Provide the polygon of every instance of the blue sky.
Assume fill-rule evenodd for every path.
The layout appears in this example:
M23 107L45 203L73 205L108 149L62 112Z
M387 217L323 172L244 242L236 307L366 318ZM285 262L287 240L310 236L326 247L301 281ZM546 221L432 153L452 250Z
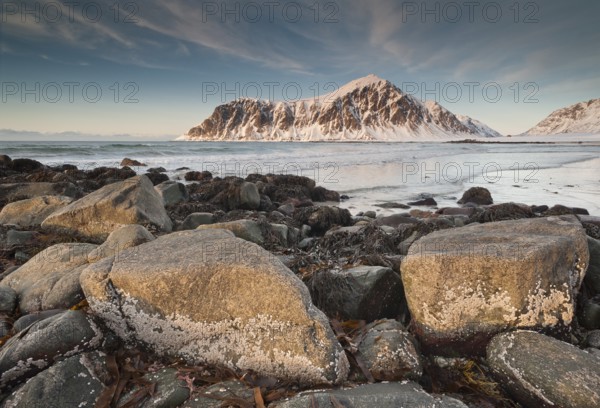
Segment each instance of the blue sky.
M599 97L600 83L600 2L588 0L500 1L394 1L390 0L286 1L214 1L168 0L125 1L103 0L71 2L49 1L2 1L0 21L0 69L2 93L0 104L0 128L33 132L80 132L96 135L125 134L176 137L206 118L217 105L242 96L292 100L325 93L346 82L373 73L424 99L435 99L451 111L476 118L507 135L524 132L557 108Z

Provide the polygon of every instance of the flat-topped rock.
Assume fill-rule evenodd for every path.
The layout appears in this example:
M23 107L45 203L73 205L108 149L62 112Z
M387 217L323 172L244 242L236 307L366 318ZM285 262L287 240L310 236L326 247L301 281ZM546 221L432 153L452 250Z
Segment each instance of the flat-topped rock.
M433 232L414 243L402 263L401 268L406 297L416 331L423 346L441 353L481 354L490 337L501 331L512 328L558 328L570 324L574 316L576 297L589 263L589 251L585 233L579 222L572 216L557 217L488 223Z

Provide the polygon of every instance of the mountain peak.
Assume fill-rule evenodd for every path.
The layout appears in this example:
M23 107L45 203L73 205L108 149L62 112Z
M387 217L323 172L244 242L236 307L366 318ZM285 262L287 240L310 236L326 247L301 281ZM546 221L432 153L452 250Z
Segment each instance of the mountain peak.
M566 133L596 133L600 132L600 99L593 99L591 100L582 102L556 110L534 127L526 132L527 135L546 135Z

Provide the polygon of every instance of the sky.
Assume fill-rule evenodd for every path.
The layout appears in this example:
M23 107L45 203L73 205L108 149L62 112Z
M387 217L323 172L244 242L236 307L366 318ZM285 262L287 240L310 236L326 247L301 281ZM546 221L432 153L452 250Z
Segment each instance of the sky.
M351 80L374 73L420 99L435 100L456 114L470 115L504 134L518 134L528 130L554 110L600 96L600 2L594 0L486 1L301 0L211 1L175 0L14 1L0 0L0 78L2 93L0 104L0 127L5 134L20 135L44 134L49 138L68 132L82 133L90 137L112 135L175 138L203 121L219 105L240 97L295 101L329 93Z

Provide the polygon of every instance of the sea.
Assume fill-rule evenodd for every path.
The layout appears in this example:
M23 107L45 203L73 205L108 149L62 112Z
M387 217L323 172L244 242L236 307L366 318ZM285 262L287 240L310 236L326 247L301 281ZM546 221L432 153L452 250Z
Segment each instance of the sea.
M355 214L361 211L372 210L385 215L406 210L380 208L376 205L388 202L407 203L426 197L434 197L439 207L454 206L464 191L473 186L485 187L490 191L496 203L513 202L535 205L562 205L585 208L593 215L600 215L600 143L558 143L542 144L518 143L370 143L202 142L75 142L16 142L0 141L0 154L6 154L13 158L32 158L49 165L69 163L85 169L101 166L118 166L125 157L145 163L148 167L133 167L141 175L150 167L164 167L171 178L183 181L184 174L190 170L212 172L214 176L233 176L244 177L253 173L293 174L312 178L319 185L349 197L338 204Z

